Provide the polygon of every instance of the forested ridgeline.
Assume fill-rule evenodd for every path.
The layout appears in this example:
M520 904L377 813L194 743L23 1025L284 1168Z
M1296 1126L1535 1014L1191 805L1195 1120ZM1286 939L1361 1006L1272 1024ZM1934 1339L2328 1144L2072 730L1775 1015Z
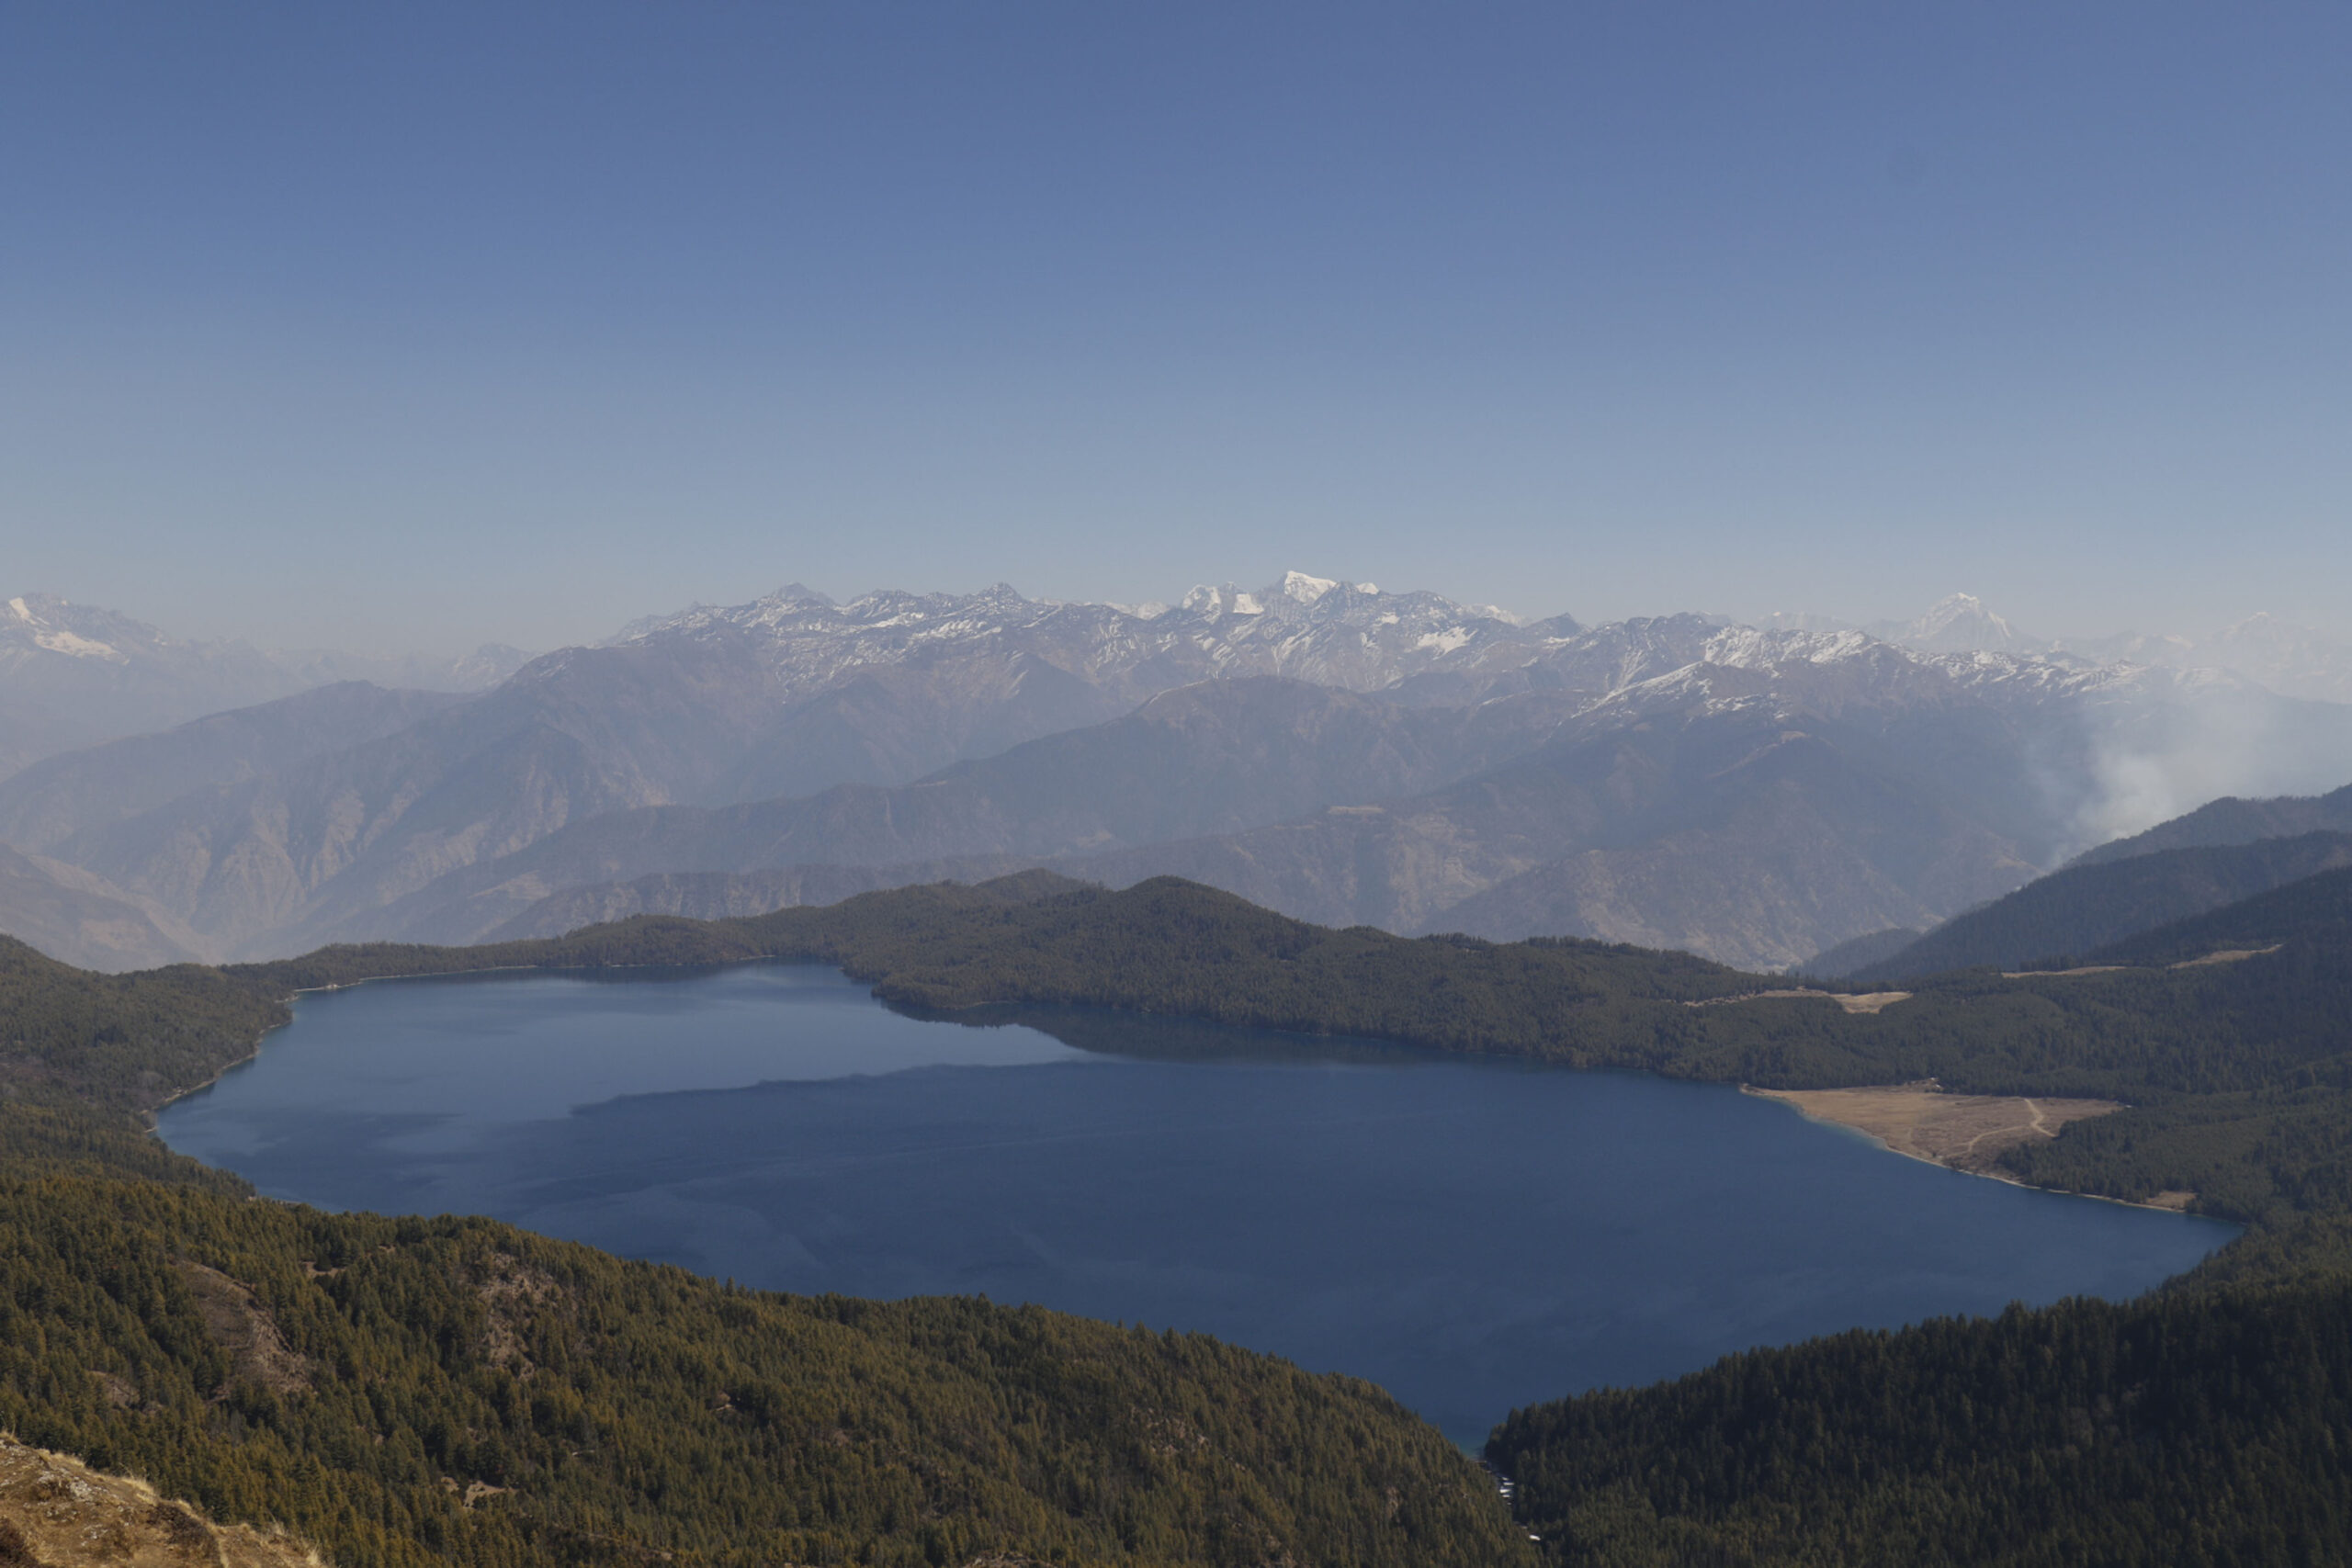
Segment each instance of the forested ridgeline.
M2352 785L2346 785L2317 796L2222 797L2130 837L2112 840L2089 850L2070 863L2077 865L2104 863L2169 850L2201 846L2239 845L2325 830L2352 832Z
M1559 1562L1647 1568L1824 1568L1827 1565L1902 1564L1908 1568L2249 1568L2352 1562L2352 1280L2202 1292L2160 1292L2122 1305L2079 1299L1990 1319L1939 1321L1900 1332L1859 1332L1729 1358L1695 1375L1649 1389L1598 1393L1515 1412L1489 1442L1489 1459L1516 1478L1521 1515Z
M1435 1432L1366 1383L1321 1376L1198 1336L1155 1333L962 1298L876 1303L757 1293L475 1220L331 1215L175 1186L84 1178L0 1183L0 1423L27 1441L132 1472L224 1519L283 1521L345 1565L634 1562L959 1564L993 1554L1072 1563L1504 1564L1530 1557L1488 1480Z
M2154 965L2190 962L2219 952L2251 952L2290 942L2352 942L2352 868L2326 871L2209 912L2164 925L2092 953L2086 963Z
M288 1015L278 989L215 969L189 964L129 975L100 975L60 964L11 937L0 936L0 1085L8 1100L130 1111L148 1108L208 1079L247 1054L266 1030L286 1021Z
M0 936L0 1173L12 1178L96 1172L192 1184L232 1194L249 1190L239 1179L175 1155L145 1133L136 1114L210 1078L251 1052L263 1032L289 1017L283 999L252 982L192 964L132 975L99 975L55 962L14 939Z
M1856 982L1889 982L1972 966L2066 968L2078 958L2156 928L2248 898L2319 873L2352 864L2352 832L2319 831L2245 844L2177 849L2062 869L1980 908L1955 917L1892 954L1846 972Z

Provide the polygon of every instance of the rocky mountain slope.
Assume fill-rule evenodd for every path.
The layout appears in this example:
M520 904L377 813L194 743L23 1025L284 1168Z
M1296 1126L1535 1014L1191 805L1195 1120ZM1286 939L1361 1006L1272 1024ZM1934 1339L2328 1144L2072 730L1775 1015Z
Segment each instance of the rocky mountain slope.
M220 1568L322 1568L323 1561L313 1548L284 1531L214 1524L184 1503L164 1497L141 1480L96 1471L77 1458L36 1449L0 1434L0 1563L17 1568L174 1568L199 1562ZM110 1378L109 1391L123 1380Z
M1492 644L1546 646L1574 627L1564 620L1528 629L1428 594L1389 594L1295 574L1263 593L1209 588L1149 618L1107 606L1031 602L1005 588L968 596L876 593L841 606L795 589L733 610L701 609L634 628L604 648L566 649L534 661L495 691L380 738L309 757L238 783L212 783L141 811L85 811L71 834L43 833L43 846L201 933L209 955L287 951L343 928L449 872L517 850L584 817L662 804L719 805L819 791L843 783L900 785L960 760L993 755L1028 739L1114 718L1158 693L1213 675L1279 674L1340 687L1381 687L1444 661L1473 668Z
M47 852L85 830L140 815L198 790L237 784L278 771L313 756L343 750L399 732L461 700L450 694L384 689L356 682L325 686L277 701L201 717L159 733L132 737L47 760L0 781L0 840L26 851Z
M958 874L981 864L1011 866L1246 830L1320 810L1327 804L1412 795L1524 753L1542 744L1574 710L1552 694L1537 693L1468 707L1413 707L1275 676L1199 682L1153 698L1122 719L1032 740L995 757L958 764L901 789L844 784L814 795L719 807L663 806L582 819L516 852L438 879L407 899L365 917L367 929L424 941L478 941L553 891L650 875L776 868L864 867L875 875L811 879L825 894ZM730 908L744 888L711 886L711 894Z
M27 713L41 716L62 744L79 744L164 728L193 716L291 694L301 684L246 644L178 639L110 610L70 603L52 594L20 594L0 603L0 692Z
M2273 701L2230 682L1990 653L1924 657L1856 633L1764 633L1686 616L1620 624L1518 648L1518 664L1442 665L1404 679L1383 695L1413 712L1542 712L1551 732L1419 795L1329 789L1318 808L1237 831L1176 839L1180 818L1159 818L1166 840L1088 846L1075 818L1046 825L956 814L944 834L922 791L959 798L950 778L863 799L858 813L892 829L876 837L820 829L764 838L751 822L809 824L845 800L776 803L726 820L682 814L592 825L418 895L401 909L401 933L437 941L546 933L642 909L691 914L738 912L775 899L1040 863L1117 886L1168 873L1221 886L1303 919L1488 935L1585 934L1681 947L1748 966L1791 964L1836 942L1894 926L1930 924L2025 882L2071 844L2117 756L2175 744L2216 691L2254 707ZM1120 787L1133 813L1163 780L1146 769ZM2323 711L2319 730L2352 757L2344 715ZM2274 717L2284 728L2303 713L2288 704Z
M1625 727L1585 717L1542 750L1460 784L1401 801L1340 807L1250 833L1057 863L1118 886L1166 873L1216 886L1304 919L1400 931L1455 931L1498 939L1540 933L1641 940L1753 967L1781 965L1810 953L1815 934L1878 929L1930 909L1962 908L2025 879L2032 869L2015 841L1984 826L1978 812L1882 764L1866 734L1826 720L1769 712L1664 715Z
M148 968L194 959L200 940L165 917L160 917L93 874L44 857L28 856L0 843L0 911L5 911L7 933L66 963L110 971Z

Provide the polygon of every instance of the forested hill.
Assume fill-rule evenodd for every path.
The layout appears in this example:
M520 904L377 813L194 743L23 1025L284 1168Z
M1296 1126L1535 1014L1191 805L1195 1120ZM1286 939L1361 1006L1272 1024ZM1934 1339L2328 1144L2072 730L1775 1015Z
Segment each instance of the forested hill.
M1487 1479L1431 1429L1369 1384L1318 1375L1198 1336L1154 1333L967 1298L876 1303L757 1293L481 1221L334 1215L166 1185L83 1179L0 1179L0 1427L106 1469L126 1469L227 1520L280 1520L319 1542L342 1568L445 1564L870 1563L904 1568L1021 1562L1114 1564L1515 1564L1529 1558Z
M2220 953L2246 953L2285 944L2352 943L2352 867L2310 877L2229 906L2157 928L2096 952L2086 963L2150 965L2191 962Z
M1647 1568L1805 1568L1898 1564L1907 1568L2299 1568L2352 1558L2352 1290L2342 1281L2217 1293L2160 1292L2123 1305L2079 1300L1985 1320L1937 1322L1895 1333L1861 1332L1732 1357L1693 1376L1649 1389L1600 1393L1514 1413L1489 1443L1488 1459L1516 1479L1522 1517L1559 1562Z
M2211 910L2319 873L2352 864L2352 832L2324 831L2245 844L2180 849L2065 868L1951 920L1891 954L1847 972L1859 983L1883 983L1973 966L2016 969L2030 965L2058 967L2152 929Z

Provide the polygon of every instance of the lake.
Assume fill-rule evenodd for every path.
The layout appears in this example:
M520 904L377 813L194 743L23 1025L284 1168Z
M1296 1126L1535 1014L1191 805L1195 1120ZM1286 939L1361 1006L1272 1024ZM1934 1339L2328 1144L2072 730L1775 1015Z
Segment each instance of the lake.
M1374 1381L1472 1446L1511 1407L1600 1385L1651 1382L1752 1346L2085 1293L2125 1298L2189 1267L2236 1233L2220 1223L2033 1191L1919 1164L1727 1088L1070 1010L983 1028L895 1014L831 970L760 965L630 978L537 974L378 983L305 997L255 1059L162 1112L161 1134L175 1149L241 1173L266 1194L327 1207L406 1213L471 1213L761 1288L877 1297L959 1292L1196 1331Z

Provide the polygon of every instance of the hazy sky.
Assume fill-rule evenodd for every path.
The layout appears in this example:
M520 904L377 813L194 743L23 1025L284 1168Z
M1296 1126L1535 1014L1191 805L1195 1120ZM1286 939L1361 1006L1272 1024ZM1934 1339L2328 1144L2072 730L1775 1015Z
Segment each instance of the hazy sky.
M1967 587L2035 629L2199 626L2261 609L2335 623L2352 562L2352 6L2327 5L1758 5L985 4L94 4L0 6L0 593L44 587L194 633L376 648L573 641L686 601L739 602L792 578L842 594L879 584L1134 600L1293 567L1590 619L1680 608L1887 615Z

